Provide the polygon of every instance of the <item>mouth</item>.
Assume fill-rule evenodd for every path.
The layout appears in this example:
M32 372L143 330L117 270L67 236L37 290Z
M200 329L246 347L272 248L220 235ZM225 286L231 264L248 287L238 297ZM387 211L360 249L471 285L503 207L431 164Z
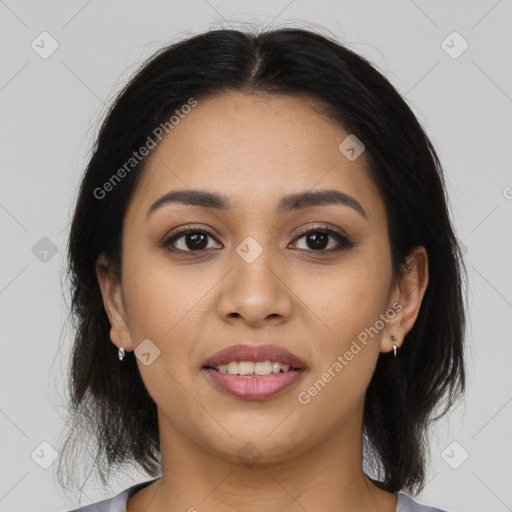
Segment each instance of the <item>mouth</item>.
M290 352L281 347L274 345L237 345L218 352L204 363L201 369L205 372L210 382L221 392L240 398L251 399L266 399L282 393L298 382L308 369L302 360Z
M243 376L249 378L255 377L253 378L261 377L294 371L299 371L304 368L299 368L293 367L288 364L283 363L279 361L264 360L255 362L251 361L231 361L227 363L221 364L215 367L209 366L204 366L203 369L210 369L222 373L233 375Z

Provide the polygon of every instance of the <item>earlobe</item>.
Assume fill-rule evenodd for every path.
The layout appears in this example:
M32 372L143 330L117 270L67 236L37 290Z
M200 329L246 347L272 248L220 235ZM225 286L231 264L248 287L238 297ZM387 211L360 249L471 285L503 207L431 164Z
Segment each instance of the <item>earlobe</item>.
M422 302L428 283L428 256L424 246L416 246L410 252L408 256L401 276L396 285L392 295L400 305L400 309L396 314L392 321L388 324L386 333L384 333L380 349L381 352L388 352L392 350L394 344L398 349L401 345L406 335L412 328L418 316Z
M122 294L122 285L119 278L113 270L111 265L106 255L102 253L98 258L96 262L96 273L102 296L103 304L111 325L110 336L111 340L118 348L122 347L126 350L133 350L132 346L131 339L127 325L125 310Z

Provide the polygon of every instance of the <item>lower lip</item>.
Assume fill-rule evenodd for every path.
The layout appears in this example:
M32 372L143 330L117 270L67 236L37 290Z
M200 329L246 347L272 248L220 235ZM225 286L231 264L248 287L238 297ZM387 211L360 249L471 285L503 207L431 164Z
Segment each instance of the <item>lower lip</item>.
M222 373L213 369L209 368L204 370L211 380L222 390L233 396L248 399L265 399L277 395L295 384L303 375L305 370L299 370L286 372L264 376L251 376L247 377Z

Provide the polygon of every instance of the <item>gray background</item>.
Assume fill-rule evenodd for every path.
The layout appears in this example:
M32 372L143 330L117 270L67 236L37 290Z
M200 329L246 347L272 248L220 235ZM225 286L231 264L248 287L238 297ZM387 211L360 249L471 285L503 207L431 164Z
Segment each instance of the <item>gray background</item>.
M469 387L465 400L436 426L432 440L428 484L417 500L455 512L512 511L511 460L512 387L511 382L512 273L510 269L512 200L511 152L512 72L512 6L510 0L474 1L337 1L309 2L305 0L265 1L260 2L207 0L173 1L28 1L0 0L0 58L1 158L0 219L1 228L0 271L1 356L0 361L0 511L60 511L78 504L60 492L53 472L57 462L44 469L39 465L51 463L51 446L57 446L65 412L65 374L72 335L66 324L68 295L61 282L71 209L78 185L104 106L142 61L162 45L211 28L240 28L249 23L278 26L290 25L328 31L376 64L408 101L434 143L444 166L456 229L464 245L469 277L469 323L467 361ZM109 490L93 484L85 488L84 504L117 494L125 487L150 478L135 472L121 475ZM40 52L51 48L48 36L38 36L46 30L59 46L46 60L30 46L34 40ZM464 42L451 32L457 31L470 46L455 59Z

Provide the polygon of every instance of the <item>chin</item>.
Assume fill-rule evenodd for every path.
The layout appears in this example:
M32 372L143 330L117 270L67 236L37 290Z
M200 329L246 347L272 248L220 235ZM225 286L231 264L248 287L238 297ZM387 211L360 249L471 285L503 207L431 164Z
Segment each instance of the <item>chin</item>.
M249 432L246 431L235 434L231 437L226 434L220 438L217 436L209 442L205 448L214 455L230 462L239 462L249 467L255 466L256 462L259 467L286 461L298 456L309 448L309 443L304 439L293 439L289 432L272 433L274 426L270 429L263 429L259 430L253 429ZM296 426L294 429L296 433L298 429Z

